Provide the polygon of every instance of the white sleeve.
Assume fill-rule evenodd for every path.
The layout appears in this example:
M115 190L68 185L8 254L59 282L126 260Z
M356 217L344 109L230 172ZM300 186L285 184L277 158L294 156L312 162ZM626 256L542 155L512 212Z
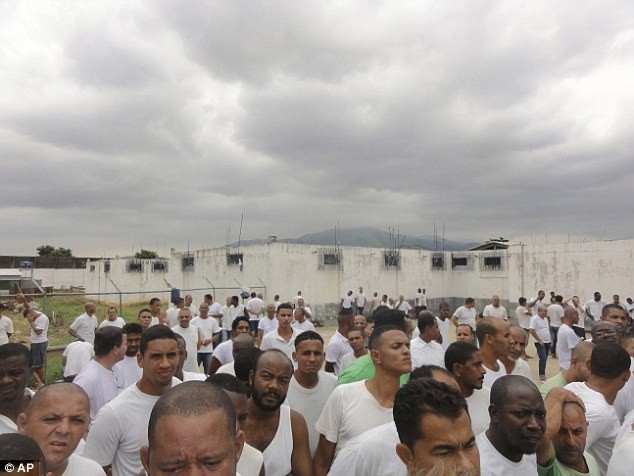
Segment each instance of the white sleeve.
M372 470L366 472L362 468L363 459L369 456L362 451L361 445L359 437L357 437L347 443L341 450L334 461L327 476L365 476L368 474L372 474Z
M102 466L107 466L113 463L117 452L119 448L120 432L119 422L110 406L105 406L100 409L97 415L94 423L90 430L82 455L95 461Z
M91 401L95 396L95 390L96 385L94 379L86 378L85 375L80 372L73 381L73 383L81 387L86 393Z
M315 426L316 430L332 443L338 443L340 429L342 418L342 413L341 408L342 404L341 397L341 387L337 387L328 399Z
M267 350L273 348L270 341L272 340L268 337L272 334L267 334L263 339L261 344L260 347L261 350Z
M596 408L586 406L586 419L588 424L586 444L586 448L590 448L592 444L604 436L610 424L610 419L598 412Z

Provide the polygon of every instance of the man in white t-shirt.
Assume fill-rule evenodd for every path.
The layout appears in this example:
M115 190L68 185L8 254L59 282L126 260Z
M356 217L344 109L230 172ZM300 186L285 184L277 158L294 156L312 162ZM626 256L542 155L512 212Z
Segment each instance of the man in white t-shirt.
M186 295L185 296L185 307L189 309L190 309L191 312L193 317L196 317L198 314L198 308L193 303L193 299L192 295L188 294Z
M108 326L115 326L121 328L125 325L125 320L121 317L117 316L117 307L109 307L106 319L100 323L99 328L102 328Z
M586 335L585 326L585 318L586 312L584 308L580 303L578 296L573 296L570 301L567 305L573 308L577 311L579 318L576 324L573 325L573 329L578 336L582 339L585 339Z
M559 329L562 323L562 319L564 314L564 309L562 305L563 301L563 296L559 295L555 295L555 302L548 306L547 313L550 325L551 340L552 344L550 349L553 356L556 356Z
M586 316L590 318L593 324L599 320L600 320L603 308L606 304L601 298L601 293L597 291L594 294L593 300L589 300L584 307L586 312Z
M557 346L557 355L558 355L560 371L564 371L569 368L573 349L580 340L579 336L574 332L573 327L580 317L577 311L574 307L566 307L560 328L559 327Z
M438 322L433 314L428 311L421 311L418 320L418 324L419 336L411 340L411 350L412 366L414 369L423 365L434 365L444 367L444 350L440 344L436 341L439 334Z
M86 431L90 422L88 397L81 388L71 383L57 383L47 386L37 392L31 401L27 410L18 417L18 425L21 432L34 439L40 447L45 458L47 473L69 476L92 476L105 475L103 469L94 461L74 453Z
M363 287L359 287L359 290L355 297L356 314L360 314L363 315L365 307L367 300L367 298L363 290Z
M148 424L152 409L161 395L180 382L173 377L178 361L178 350L176 338L173 331L166 326L159 325L152 327L143 333L137 360L142 370L142 376L138 383L127 388L101 409L90 431L82 454L98 463L103 467L112 466L112 476L137 475L143 469L139 456L139 450L148 444Z
M269 333L277 329L278 325L278 321L275 314L276 314L278 306L272 303L267 305L266 312L266 316L260 319L258 323L258 327L256 339L256 344L259 346L261 343L263 338Z
M320 434L318 447L313 462L314 476L325 476L338 453L353 438L370 429L392 420L393 399L400 386L400 376L411 371L410 343L406 333L395 326L381 326L373 331L370 341L371 356L376 372L373 378L337 387L328 400L318 420L316 427Z
M349 331L348 336L348 342L352 350L352 351L344 355L341 362L341 371L343 372L347 367L351 365L359 358L368 354L368 350L365 345L366 340L364 336L364 333L361 329L355 328Z
M426 310L427 306L427 302L426 291L425 289L418 288L415 297L415 311L417 316L421 311Z
M180 310L185 308L185 299L179 296L174 302L174 307L167 310L167 317L169 321L169 326L172 327L177 326L179 322L179 318L178 318ZM192 315L193 318L193 314Z
M474 332L474 339L473 343L476 343L475 339L475 335L477 312L475 308L475 301L472 297L465 298L465 304L457 309L456 310L451 318L451 321L456 327L460 324L468 324Z
M440 335L442 340L441 345L445 351L450 344L449 337L449 326L451 322L450 317L450 308L448 303L442 302L439 306L439 313L436 317L438 323Z
M93 303L89 302L85 304L85 312L76 318L70 326L68 330L70 335L81 341L85 341L93 345L95 332L98 326L97 318L95 314L96 307Z
M488 409L490 402L490 389L483 384L485 372L482 357L477 347L468 342L454 342L448 348L445 354L445 364L458 383L461 393L467 401L473 434L478 435L489 427L489 418Z
M352 307L354 299L353 292L354 291L350 290L341 298L340 305L340 309L348 312L353 313L353 307Z
M171 330L180 335L185 339L187 350L187 357L183 368L187 371L201 373L197 361L197 353L200 349L202 345L203 337L202 333L199 328L191 324L191 313L187 307L179 310L178 316L179 324L173 327Z
M477 436L476 441L480 453L481 475L486 476L533 476L537 474L536 451L546 429L546 412L543 400L535 384L524 377L516 375L506 375L495 381L491 389L489 413L490 425L486 431Z
M506 309L500 305L500 298L497 294L492 296L491 304L487 305L484 309L482 315L484 317L493 317L505 320L508 320L508 317Z
M263 316L263 313L265 305L263 300L253 291L251 294L251 299L247 302L246 309L248 313L251 327L257 329L259 322Z
M524 329L528 337L530 323L530 319L532 316L526 306L527 302L526 298L520 297L518 301L518 305L515 312L518 323L518 325Z
M539 306L547 307L547 304L543 302L545 296L545 292L539 289L537 297L533 297L528 301L527 306L532 316L538 315L537 314Z
M484 383L487 387L491 388L495 380L507 374L506 368L500 359L510 354L512 341L509 323L500 319L488 317L479 320L476 329L476 335L479 343L479 347L483 360L483 364L486 370L484 379Z
M115 364L123 359L126 351L126 337L120 328L113 326L108 326L96 331L94 344L95 358L74 378L73 383L83 388L90 400L90 416L93 421L99 410L122 390L122 386L112 369Z
M597 344L592 351L589 376L587 382L574 382L563 387L580 397L585 406L588 429L586 449L596 459L602 474L606 474L616 438L620 428L620 420L613 404L619 391L623 388L631 375L630 368L631 360L628 353L618 344Z
M400 442L396 447L396 453L406 466L408 475L432 474L445 475L457 475L461 474L480 475L480 459L464 397L455 389L441 382L431 379L412 380L397 392L394 407L394 421Z
M30 327L30 347L32 375L36 382L37 390L45 385L44 369L46 361L46 350L48 346L48 339L47 335L49 326L49 320L46 315L33 309L27 308L23 314L26 317Z
M500 357L500 360L504 365L507 374L520 375L532 380L531 370L529 366L521 357L525 353L526 341L526 335L521 327L516 325L513 325L509 327L511 339L511 345L509 354Z
M294 349L294 342L296 338L301 332L291 326L292 316L293 311L291 305L287 303L283 303L277 308L276 317L278 321L278 327L264 337L260 345L260 350L278 349L285 353L291 360Z
M62 356L63 376L65 382L73 382L74 379L85 366L89 364L94 356L94 349L92 345L86 342L79 341L75 341L66 346Z
M143 331L141 326L137 323L128 323L123 327L122 331L126 336L126 351L123 359L113 366L113 370L122 388L124 389L139 381L142 375L142 370L139 366L137 360L137 354L139 350L141 338Z
M6 306L2 303L0 303L0 345L8 343L10 338L14 331L13 327L13 323L11 319L2 313Z
M311 331L315 331L315 327L313 323L306 318L305 312L302 307L297 307L292 314L294 319L291 325L292 327L300 332Z
M350 312L340 311L337 318L338 328L330 339L326 349L326 355L325 372L333 372L337 377L341 370L341 363L344 355L352 350L347 340L347 336L350 329L354 328L354 314Z
M236 318L231 325L232 333L232 340L227 341L220 344L214 350L209 370L209 375L212 375L217 372L219 368L233 361L233 341L239 334L250 334L250 324L248 318L245 316L241 316Z
M196 474L237 475L236 469L243 450L245 435L236 423L236 414L230 398L220 387L203 382L186 382L167 392L158 400L150 416L147 430L148 434L148 443L140 450L140 458L148 476L163 475L176 466L183 474Z
M407 317L412 308L410 304L406 301L404 299L404 295L399 295L399 299L395 304L393 308L400 311L405 313Z
M293 359L297 366L289 385L286 402L291 408L301 414L306 421L308 428L311 457L315 454L319 439L319 432L314 428L328 398L337 386L337 378L333 375L320 370L325 359L323 338L314 331L304 331L295 339L295 352L293 352Z
M197 364L199 367L202 362L203 368L203 373L208 375L209 367L211 362L214 342L218 341L220 337L220 327L216 319L209 315L209 305L204 301L199 307L199 315L192 319L191 324L199 329L202 334L202 339L201 346L197 354Z

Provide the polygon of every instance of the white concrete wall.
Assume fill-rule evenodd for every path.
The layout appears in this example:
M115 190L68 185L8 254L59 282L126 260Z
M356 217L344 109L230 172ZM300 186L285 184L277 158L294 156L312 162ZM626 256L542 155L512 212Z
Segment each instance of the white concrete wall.
M493 294L498 294L512 315L518 296L533 297L539 289L561 293L567 297L575 293L585 302L599 289L607 302L614 293L620 294L623 300L634 293L630 283L634 282L634 240L540 245L512 244L504 254L504 266L501 270L489 271L481 269L480 260L487 251L476 251L466 254L473 262L470 270L451 269L451 253L445 253L446 270L431 270L432 252L421 250L401 250L401 271L382 269L383 249L355 247L342 247L343 271L318 269L320 246L276 243L242 247L240 251L244 256L243 267L227 265L225 248L194 251L195 267L193 271L181 271L182 253L173 253L169 260L168 272L152 272L152 260L144 260L144 272L127 272L127 259L111 259L111 272L106 275L103 261L88 262L85 270L35 270L34 277L42 279L44 285L86 286L86 293L117 291L111 280L122 292L141 291L143 295L123 296L126 301L145 301L156 295L165 300L169 299L169 284L181 290L201 288L192 292L195 302L199 303L206 292L213 292L208 281L215 287L216 300L223 302L226 296L239 293L241 285L265 294L266 300L272 300L274 294L279 294L283 300L291 299L299 289L314 308L332 315L336 304L348 289L356 291L361 284L369 297L375 291L395 297L402 293L411 301L418 287L425 287L433 308L442 299L449 300L452 306L460 305L466 296L475 297L481 310Z

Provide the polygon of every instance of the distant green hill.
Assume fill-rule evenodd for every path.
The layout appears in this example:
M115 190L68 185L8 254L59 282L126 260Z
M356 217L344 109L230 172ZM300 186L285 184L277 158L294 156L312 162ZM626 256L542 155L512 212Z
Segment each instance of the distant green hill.
M381 248L385 248L390 247L390 234L386 231L368 227L361 228L341 229L337 229L335 242L335 228L319 232L303 235L297 238L284 238L276 240L283 243L305 244L325 246L333 246L337 243L342 246L355 246ZM414 249L419 248L431 250L435 250L434 240L433 237L415 237L406 235L402 245L404 249ZM466 250L481 243L478 242L461 243L449 240L444 240L444 249L442 239L438 238L438 250L453 251L459 251ZM242 241L241 245L266 243L268 240L261 239L259 240L248 240ZM236 246L238 243L234 243L230 246ZM400 238L403 239L403 233Z

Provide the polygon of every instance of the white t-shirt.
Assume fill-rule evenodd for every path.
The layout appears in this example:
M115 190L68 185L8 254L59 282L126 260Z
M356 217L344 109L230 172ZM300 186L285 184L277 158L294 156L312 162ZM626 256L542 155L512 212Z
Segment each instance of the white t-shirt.
M356 296L356 303L357 307L365 307L367 300L365 293L357 293Z
M229 374L235 376L235 368L234 366L235 362L233 361L231 362L220 366L216 372L216 374L224 374L222 373Z
M410 349L413 369L417 368L423 365L436 365L444 368L444 356L445 352L442 346L433 340L428 343L424 342L419 336L418 338L412 339L410 345Z
M292 354L295 349L294 343L296 338L301 332L291 327L292 335L288 342L278 334L279 328L266 335L262 340L260 347L261 350L276 349L283 351L292 361Z
M632 473L632 469L634 466L634 431L631 427L631 422L629 425L625 422L621 435L617 438L611 458L608 467L607 476L630 476Z
M112 370L108 370L95 360L91 360L74 379L73 383L83 388L90 400L90 416L93 421L96 418L97 412L107 403L113 399L122 389L122 385L118 380L116 375Z
M346 354L345 354L341 360L341 366L340 373L341 373L349 366L357 360L357 357L355 357L354 352L355 351L351 351Z
M209 314L212 318L216 319L220 319L222 317L223 311L222 306L217 302L213 302L209 307ZM217 315L220 314L220 316Z
M531 316L527 308L523 306L518 306L516 309L516 317L518 321L519 326L525 329L529 329L530 321Z
M564 313L564 308L559 304L555 303L548 306L547 315L550 319L550 325L553 327L560 327L562 324L562 320Z
M495 371L485 366L484 367L486 371L484 378L483 384L489 388L490 388L497 379L503 376L507 375L505 366L500 360L496 360L499 367L499 371Z
M199 316L192 319L191 324L197 327L202 333L202 339L204 340L213 338L213 335L220 332L220 327L218 323L215 318L211 317L204 318L204 319ZM208 345L202 345L200 349L196 352L201 353L213 353L213 342Z
M294 377L290 381L287 395L285 403L292 409L300 413L306 421L308 427L311 456L314 456L319 440L319 432L316 430L315 425L329 397L337 386L337 378L332 374L320 371L318 384L314 388L308 389L301 386Z
M258 325L258 329L262 331L264 336L273 331L277 329L279 323L277 318L270 319L268 316L259 320Z
M179 325L179 322L178 315L181 309L177 307L172 307L166 311L167 319L168 317L169 325L172 327Z
M106 319L100 323L99 328L103 328L108 326L112 326L116 327L121 328L125 325L125 321L122 317L118 317L113 321L108 320L110 319Z
M353 296L351 295L347 295L347 294L342 297L342 308L345 309L350 309L352 308Z
M233 314L234 306L221 306L221 313L224 315L221 319L221 326L223 330L231 331L231 327L233 320Z
M476 437L476 441L480 454L480 458L481 476L537 476L537 470L536 455L523 455L522 459L516 463L503 456L491 443L486 435L486 432L482 432Z
M614 402L614 406L619 417L620 421L624 422L624 417L634 409L634 374L632 374L623 388L618 392ZM634 358L631 357L632 365L634 365Z
M556 351L559 361L560 369L568 369L570 365L572 351L577 344L579 343L580 339L571 327L566 324L562 324L558 332L558 337Z
M263 456L261 452L247 443L244 443L243 450L237 465L237 474L244 476L259 476L263 463Z
M325 361L334 365L334 374L338 376L341 371L341 364L343 356L352 350L347 339L336 330L330 339L326 349Z
M539 337L544 343L550 343L551 341L549 326L547 318L542 318L536 315L530 319L529 329L534 329L536 333Z
M508 320L507 310L502 306L495 307L491 304L484 307L483 313L483 317L493 317L505 320Z
M33 322L35 327L43 331L38 335L31 326L30 332L30 343L43 343L48 341L47 335L49 324L49 319L45 314L41 313Z
M197 360L197 353L198 351L197 346L200 332L198 328L190 323L189 327L185 328L179 325L172 327L172 331L180 335L185 339L187 355L183 366L183 370L194 372L200 372Z
M546 306L545 306L542 300L537 299L537 297L535 297L530 300L527 302L531 302L535 303L533 305L529 307L532 316L533 316L537 315L539 307L548 307Z
M138 364L136 356L124 356L124 359L117 363L113 367L113 371L121 385L124 389L139 381L142 375L142 368Z
M406 301L404 300L401 302L396 302L394 306L394 310L399 310L404 312L407 314L412 308L410 304Z
M420 307L426 307L427 305L427 299L426 294L417 292L415 296L415 306Z
M584 306L586 310L590 312L596 321L600 320L603 308L607 304L603 301L598 301L590 300Z
M520 358L515 361L514 369L511 371L511 375L520 375L532 380L532 375L531 370L529 366L523 359Z
M383 408L367 389L365 380L339 386L335 389L329 398L315 426L318 432L323 435L329 441L336 444L334 456L338 454L350 440L368 430L388 422L393 421L392 408Z
M441 345L443 350L447 351L446 350L450 344L449 337L449 327L451 322L449 318L447 318L443 321L436 315L436 319L438 323L440 333L443 341Z
M83 313L74 320L70 327L74 331L75 331L80 338L89 343L94 345L94 340L95 330L98 326L98 322L95 315L89 316L85 313Z
M458 320L458 324L468 324L475 332L476 324L476 315L477 313L475 307L471 308L470 309L464 306L460 306L454 313Z
M299 331L300 333L306 331L315 331L315 327L313 323L307 319L306 319L302 322L295 321L291 324L293 328Z
M213 357L215 357L220 363L222 365L233 362L233 340L229 340L220 344L213 350Z
M62 476L100 476L105 475L103 468L96 462L91 459L75 454L71 454L68 461L68 466L62 474Z
M86 342L76 341L69 344L64 350L63 355L66 359L66 363L63 374L65 378L67 377L79 374L82 369L89 363L94 356L94 350L92 345Z
M8 317L0 314L0 345L4 344L9 343L9 339L8 334L14 334L13 324L12 320Z
M586 418L588 425L586 444L586 451L590 453L596 460L601 470L601 474L606 474L608 466L617 435L620 429L620 422L616 410L612 405L608 404L603 395L589 388L585 382L574 382L563 387L569 390L582 399L586 408Z
M148 424L151 411L159 397L146 394L140 391L136 385L131 385L100 410L88 436L83 452L83 456L92 459L102 466L112 465L112 476L121 476L138 475L143 468L140 459L139 453L141 446L148 446ZM177 379L172 378L172 387L181 382Z
M472 394L466 400L468 405L472 428L474 435L477 435L489 428L490 419L488 410L490 402L490 389L484 385L480 390L475 389Z
M249 320L259 320L262 316L263 311L264 307L264 303L262 299L255 297L257 298L253 298L247 303L246 308L249 313Z
M407 468L396 453L395 448L400 441L394 422L389 422L365 432L349 441L344 449L340 451L329 472L328 476L365 476L369 475L386 476L407 476Z
M573 327L578 327L582 329L585 329L585 309L580 305L577 307L573 306L575 305L571 303L567 306L576 310L579 317L577 324L573 324Z

